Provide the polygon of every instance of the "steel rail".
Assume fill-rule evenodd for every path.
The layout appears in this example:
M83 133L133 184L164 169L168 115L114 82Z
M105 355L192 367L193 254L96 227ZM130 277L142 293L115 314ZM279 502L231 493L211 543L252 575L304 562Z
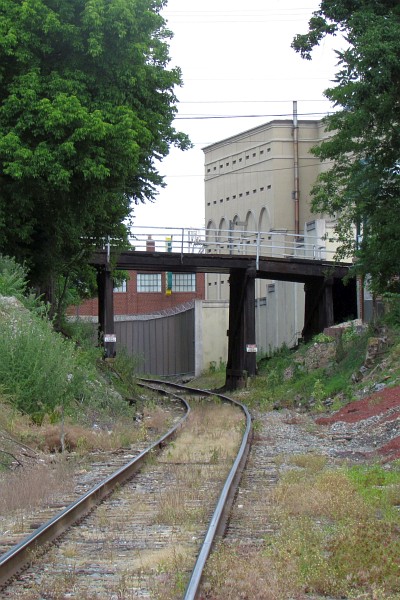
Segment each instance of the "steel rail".
M231 398L217 392L213 392L206 390L202 390L170 382L155 380L149 380L142 379L142 381L151 382L199 394L214 396L239 407L244 413L246 417L246 426L238 453L229 473L219 497L201 548L184 595L184 600L195 600L198 596L203 573L208 557L217 539L222 536L225 530L227 521L241 477L242 472L245 466L249 452L251 443L252 426L250 413L245 405Z
M127 481L140 469L152 450L159 450L166 442L172 438L183 425L190 412L190 406L186 400L174 394L169 394L176 397L186 408L186 413L175 426L144 450L136 457L120 468L68 506L56 516L49 520L0 557L0 590L20 571L32 562L33 554L41 547L52 542L64 533L69 527L92 511L98 503L112 493L116 485Z

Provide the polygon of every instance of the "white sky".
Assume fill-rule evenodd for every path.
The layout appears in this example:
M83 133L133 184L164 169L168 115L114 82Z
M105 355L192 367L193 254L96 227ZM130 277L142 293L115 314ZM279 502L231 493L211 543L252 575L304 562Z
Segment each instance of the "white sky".
M336 57L332 48L340 45L338 40L325 40L314 52L312 61L303 60L291 47L294 34L306 32L308 21L313 11L319 8L319 0L200 0L170 0L163 13L174 36L170 43L171 66L180 66L183 77L183 86L177 89L180 110L174 123L177 130L187 133L194 145L193 149L183 152L173 148L160 167L160 173L166 176L167 187L161 190L154 203L141 204L134 209L134 225L160 227L204 227L204 160L203 147L227 137L269 121L275 117L292 118L293 100L297 100L299 118L320 118L332 108L323 95L323 90L330 86L336 70ZM206 115L232 116L235 118L203 119L192 118ZM239 115L263 115L256 118L244 118Z

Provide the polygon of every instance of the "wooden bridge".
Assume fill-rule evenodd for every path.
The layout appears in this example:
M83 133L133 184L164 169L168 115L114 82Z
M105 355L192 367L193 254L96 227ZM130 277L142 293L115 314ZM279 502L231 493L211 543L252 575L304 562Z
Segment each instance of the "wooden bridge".
M302 237L280 232L274 233L226 231L172 230L157 230L149 228L135 228L131 249L114 254L109 245L94 254L92 262L98 269L99 311L99 324L104 336L106 355L113 356L115 352L113 302L113 285L111 267L124 270L138 270L142 272L181 272L228 273L230 285L228 347L228 357L226 375L226 389L235 389L242 386L246 375L253 376L256 372L256 354L251 351L256 345L255 310L255 278L305 283L305 312L303 338L307 340L327 327L347 316L349 303L354 307L356 294L354 279L343 287L343 280L349 273L350 264L338 264L326 258L328 251L319 240L306 240Z

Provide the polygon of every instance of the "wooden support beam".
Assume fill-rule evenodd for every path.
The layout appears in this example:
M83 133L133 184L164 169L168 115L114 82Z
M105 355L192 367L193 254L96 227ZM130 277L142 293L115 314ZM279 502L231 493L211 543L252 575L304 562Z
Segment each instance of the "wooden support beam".
M108 267L98 268L97 275L98 292L99 314L99 339L100 343L104 348L104 354L105 358L115 358L116 350L114 320L113 297L113 280L111 271Z
M256 375L256 353L246 351L247 345L255 345L255 282L256 272L253 268L246 271L239 269L233 269L230 274L230 293L228 355L225 388L229 390L237 389L245 386L248 375Z
M246 280L244 308L245 341L245 369L248 376L254 376L257 370L256 337L255 306L255 285L256 273L255 269L249 269L245 272L247 276Z
M332 278L327 280L311 281L305 284L305 313L304 326L302 334L304 339L308 341L315 335L321 332L326 328L334 324L333 299L333 292L332 294L333 282Z

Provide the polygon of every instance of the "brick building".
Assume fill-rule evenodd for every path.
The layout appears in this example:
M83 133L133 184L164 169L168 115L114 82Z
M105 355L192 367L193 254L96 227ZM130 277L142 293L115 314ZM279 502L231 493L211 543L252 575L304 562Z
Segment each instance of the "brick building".
M118 287L114 288L114 315L117 317L157 313L170 310L194 300L201 300L205 298L205 273L168 273L164 272L154 273L143 273L129 270L127 279ZM78 306L70 307L66 314L77 317L98 317L98 301L97 297L86 301ZM149 237L146 245L147 251L154 251L155 247L154 241Z
M179 273L170 275L166 273L139 273L135 271L130 271L128 280L119 287L114 289L114 315L119 316L125 316L154 313L169 310L195 299L204 299L205 291L205 278L203 273L194 274L190 273ZM68 312L69 316L86 317L98 317L98 297L84 301L81 305L69 308ZM168 277L172 282L171 290L168 289Z

